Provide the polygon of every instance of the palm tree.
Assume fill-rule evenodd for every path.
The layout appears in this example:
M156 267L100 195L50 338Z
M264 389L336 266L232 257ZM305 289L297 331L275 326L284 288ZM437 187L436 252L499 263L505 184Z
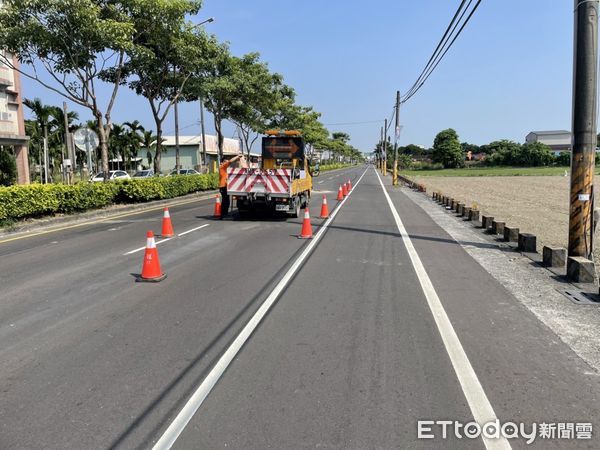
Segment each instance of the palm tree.
M64 161L65 157L65 151L67 147L66 141L65 122L64 109L55 106L50 109L52 109L51 115L52 119L49 123L50 127L54 129L51 139L55 145L55 148L60 148L61 160ZM78 113L73 111L68 111L67 117L69 132L73 132L77 127L73 123L74 121L80 119Z
M40 99L36 97L33 101L29 99L24 99L23 104L29 108L35 116L38 123L43 131L44 153L43 159L44 171L44 182L47 183L49 178L48 169L48 138L50 117L51 117L53 107L49 105L44 105Z
M147 154L146 154L149 166L152 165L153 154L154 148L155 150L157 140L157 136L153 134L152 130L147 131L145 130L142 137L142 146L147 150Z
M145 133L145 129L138 120L131 122L124 122L123 125L129 127L128 138L131 150L130 153L137 165L138 152L143 142L143 137Z

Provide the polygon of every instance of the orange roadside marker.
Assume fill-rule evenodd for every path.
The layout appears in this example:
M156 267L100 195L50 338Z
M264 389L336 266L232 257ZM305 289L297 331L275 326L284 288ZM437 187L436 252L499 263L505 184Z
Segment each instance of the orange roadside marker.
M313 233L311 224L310 220L310 216L308 207L305 208L305 209L303 222L300 235L298 237L302 239L309 239L313 237Z
M165 207L164 210L162 222L162 229L161 236L164 237L172 237L175 235L172 224L168 207Z
M214 216L217 217L221 217L222 213L221 208L221 199L220 194L217 194L215 198Z
M326 195L323 195L323 198L321 207L320 218L324 219L329 217L329 214L327 200Z
M166 274L162 273L160 265L159 257L153 233L152 231L147 231L147 241L144 256L141 275L135 280L139 282L159 282L166 278Z
M338 190L337 201L339 201L343 200L344 197L343 192L342 186L340 185Z

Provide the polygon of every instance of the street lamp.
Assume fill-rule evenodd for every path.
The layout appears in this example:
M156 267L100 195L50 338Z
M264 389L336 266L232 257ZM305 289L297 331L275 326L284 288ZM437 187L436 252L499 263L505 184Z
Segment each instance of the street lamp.
M179 174L180 164L180 157L179 134L178 105L178 99L176 99L174 105L175 135L175 142L176 162L175 166L176 174ZM204 140L204 124L202 106L202 101L200 98L201 112L201 121L202 135L203 157L203 164L206 165L206 152ZM192 28L196 28L201 26L204 24L213 22L215 17L211 17L193 26Z

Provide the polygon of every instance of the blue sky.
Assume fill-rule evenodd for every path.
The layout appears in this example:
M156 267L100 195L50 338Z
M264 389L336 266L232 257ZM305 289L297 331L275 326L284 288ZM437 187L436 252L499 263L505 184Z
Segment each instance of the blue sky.
M353 2L338 0L206 0L194 23L214 15L215 21L206 28L224 42L228 40L235 55L257 50L273 71L283 74L287 83L296 89L298 103L312 106L323 114L322 121L326 124L383 120L391 115L396 90L405 91L410 87L430 56L458 5L460 0L372 0L368 2ZM570 129L571 110L573 2L558 0L484 0L457 41L425 85L401 110L402 135L400 143L430 146L437 132L448 127L456 128L462 141L480 144L503 138L522 142L527 132L536 129ZM149 128L153 128L153 120L145 100L124 88L120 92L113 115L115 122L139 120ZM346 131L352 136L352 144L362 151L371 151L379 136L380 122L371 124L328 126L331 131ZM185 104L180 107L181 134L198 134L199 109L197 104ZM25 98L40 97L47 103L62 104L62 99L30 81L23 80ZM172 114L163 128L167 134L173 131ZM208 132L213 132L211 117L207 115ZM90 119L89 113L80 109L82 120ZM233 127L226 127L227 135L232 136Z

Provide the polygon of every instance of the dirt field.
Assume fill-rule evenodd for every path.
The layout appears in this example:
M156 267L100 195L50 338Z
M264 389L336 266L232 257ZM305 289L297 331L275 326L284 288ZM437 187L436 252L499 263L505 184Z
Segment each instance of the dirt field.
M507 225L519 227L521 232L534 233L537 237L538 249L541 253L542 245L549 245L566 247L568 239L568 215L569 177L555 176L440 177L413 177L414 180L427 185L428 195L435 190L464 202L469 205L475 202L483 213L505 221ZM600 261L600 242L596 235L594 256L596 261ZM594 192L598 195L598 185Z

